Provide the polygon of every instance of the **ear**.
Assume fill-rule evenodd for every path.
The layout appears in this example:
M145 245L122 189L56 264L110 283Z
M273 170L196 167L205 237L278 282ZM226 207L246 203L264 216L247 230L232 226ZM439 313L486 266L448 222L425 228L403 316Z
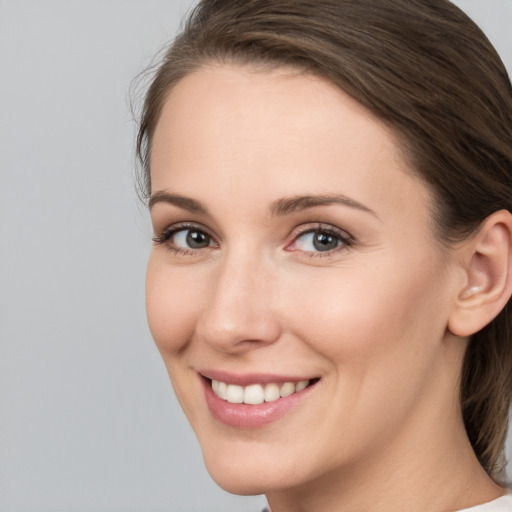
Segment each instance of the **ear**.
M451 333L463 337L467 337L479 331L493 320L504 307L512 294L512 216L510 212L501 209L489 216L482 224L477 233L463 243L462 250L462 262L465 278L460 288L449 318L448 328Z

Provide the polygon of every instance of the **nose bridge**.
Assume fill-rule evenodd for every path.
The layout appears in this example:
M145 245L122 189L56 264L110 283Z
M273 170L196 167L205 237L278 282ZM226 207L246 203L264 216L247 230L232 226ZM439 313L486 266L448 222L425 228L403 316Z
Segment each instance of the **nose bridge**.
M227 351L239 346L244 342L255 342L242 344L245 346L264 343L271 343L279 337L279 324L277 316L272 306L272 268L260 257L245 248L226 255L218 265L216 269L216 279L213 280L214 286L198 326L199 334L204 341L218 349Z

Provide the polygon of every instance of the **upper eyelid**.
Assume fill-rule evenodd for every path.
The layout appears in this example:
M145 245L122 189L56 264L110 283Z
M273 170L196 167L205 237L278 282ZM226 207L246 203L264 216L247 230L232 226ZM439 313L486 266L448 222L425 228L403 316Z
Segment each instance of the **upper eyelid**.
M164 233L182 229L197 229L206 233L217 241L221 240L222 236L216 225L212 228L198 220L188 220L185 217L183 220L167 221L164 219L153 220L153 232L156 234L162 234Z
M167 233L175 233L180 231L189 229L191 230L195 229L198 231L202 231L208 234L209 236L214 237L214 236L210 229L200 223L194 222L182 221L184 222L179 222L171 224L166 227L160 231L162 234Z
M293 252L305 254L309 257L332 257L338 252L347 250L355 245L356 241L352 235L348 232L331 224L319 223L317 225L308 228L304 228L292 234L291 241L286 243L284 249ZM293 249L291 248L298 240L302 236L316 232L324 232L338 237L341 243L339 247L325 251L321 251L297 249Z
M289 236L293 240L300 236L308 233L321 232L323 231L338 235L341 238L350 240L354 240L354 237L347 231L332 224L326 223L310 223L316 225L311 225L307 227L303 225L297 227L291 232Z
M218 244L217 238L211 232L208 228L197 222L182 221L182 222L173 223L165 227L161 230L155 230L154 234L152 238L153 242L160 244L164 244L168 242L175 234L181 231L188 230L194 230L201 231L205 233L217 244Z

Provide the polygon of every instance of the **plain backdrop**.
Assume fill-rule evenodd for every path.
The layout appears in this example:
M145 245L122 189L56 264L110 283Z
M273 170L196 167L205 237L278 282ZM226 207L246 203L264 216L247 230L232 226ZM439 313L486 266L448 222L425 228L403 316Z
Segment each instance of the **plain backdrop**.
M133 149L134 129L128 105L129 84L166 40L170 39L192 2L181 0L0 0L0 425L0 511L133 512L168 511L235 512L259 511L264 498L231 496L218 489L204 470L200 450L172 393L168 377L147 328L144 307L144 275L151 235L147 216L135 197L133 181ZM458 0L488 34L511 71L512 67L512 0Z

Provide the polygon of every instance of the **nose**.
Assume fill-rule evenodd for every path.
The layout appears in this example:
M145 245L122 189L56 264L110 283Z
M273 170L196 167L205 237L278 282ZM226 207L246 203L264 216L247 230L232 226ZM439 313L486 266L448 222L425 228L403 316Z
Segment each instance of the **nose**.
M275 269L261 260L255 261L255 257L249 257L238 254L225 259L213 270L215 274L212 288L196 327L197 336L218 351L227 352L238 352L274 343L280 337L281 329L277 313L273 306L273 299L275 283Z

